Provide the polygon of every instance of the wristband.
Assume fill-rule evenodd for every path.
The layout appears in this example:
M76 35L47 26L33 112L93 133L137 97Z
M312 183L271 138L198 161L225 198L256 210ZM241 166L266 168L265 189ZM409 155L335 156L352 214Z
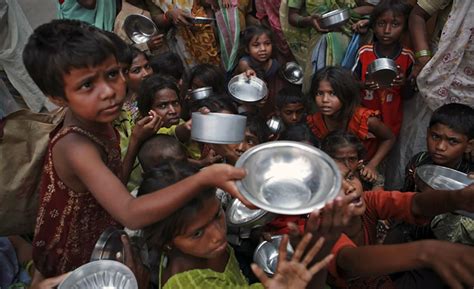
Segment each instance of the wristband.
M429 57L430 57L432 56L432 52L430 50L424 49L426 50L422 50L415 52L415 58L419 58L428 56Z

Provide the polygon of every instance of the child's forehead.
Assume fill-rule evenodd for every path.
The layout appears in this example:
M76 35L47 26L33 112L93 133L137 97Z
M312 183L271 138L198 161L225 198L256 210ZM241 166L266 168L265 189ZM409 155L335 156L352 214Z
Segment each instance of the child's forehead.
M158 90L157 90L154 98L155 102L165 102L174 101L178 100L178 97L176 91L170 88L162 88Z
M392 10L386 10L378 16L376 20L378 20L382 18L385 18L385 20L405 20L405 19L407 16L400 12L399 12Z
M283 104L282 108L283 110L288 109L292 109L290 110L304 108L304 104L302 102L298 102L294 101L295 102L290 102Z
M444 135L451 138L457 138L461 140L468 140L468 136L462 133L457 131L449 126L445 124L440 123L436 123L429 127L429 131Z
M251 42L262 41L270 40L269 34L268 36L267 33L260 33L255 35L251 38Z

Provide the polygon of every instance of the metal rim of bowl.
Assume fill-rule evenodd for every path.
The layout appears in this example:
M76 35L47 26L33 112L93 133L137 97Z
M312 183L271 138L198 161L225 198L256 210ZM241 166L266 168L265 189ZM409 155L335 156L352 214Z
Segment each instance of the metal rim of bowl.
M212 95L213 93L213 88L209 86L205 86L207 87L203 87L195 89L190 92L193 100L200 100L205 99ZM202 93L206 93L206 95L205 96L201 96L200 94ZM199 96L198 97L195 95L199 95Z
M243 139L238 141L237 140L233 141L225 140L209 139L198 137L200 136L193 135L193 130L191 130L191 139L195 140L199 142L217 144L236 144L240 143L244 140ZM203 114L210 117L214 116L222 118L235 118L233 119L241 118L239 119L245 118L246 121L246 116L239 115L235 114L221 113L211 113L213 112L207 114ZM200 115L202 113L196 112L195 111L192 115L196 114Z
M129 29L126 28L130 25L129 23L135 19L141 19L145 20L151 24L154 28L154 33L150 35L147 35L147 37L150 37L158 32L158 29L156 25L153 20L143 15L139 14L129 14L125 19L122 27L126 34L129 39L136 44L146 43L144 42L136 42L134 39L133 35L131 35Z
M283 77L289 82L293 84L299 85L303 83L303 78L304 80L303 74L302 77L300 79L296 80L289 77L288 76L286 72L286 70L293 66L296 68L297 68L303 72L302 68L301 67L298 63L291 61L292 62L287 62L283 70Z
M268 244L272 244L275 248L277 253L279 253L279 246L275 246L272 242L277 241L281 242L283 238L283 235L274 235L272 236L271 237L271 242L270 242L266 240L261 242L256 248L253 255L253 260L256 264L257 256L257 254L261 249L264 246ZM275 272L271 272L268 267L268 265L261 269L266 273L270 275L274 275ZM294 250L290 242L288 242L288 246L290 246L292 250L292 255L294 252ZM288 253L288 249L287 247L287 251Z
M349 10L346 8L338 8L340 9L333 10L325 13L321 15L321 19L325 19L332 16L345 13L345 12Z
M266 97L268 93L268 89L266 83L258 77L252 76L249 78L241 74L235 76L229 81L228 86L228 90L230 94L233 98L239 102L244 103L250 103L248 104L256 103L260 101ZM259 98L255 100L250 101L239 98L235 93L234 87L238 85L242 85L244 83L247 85L251 85L255 88L261 90L261 92ZM261 87L258 87L252 84L253 83Z
M235 227L243 227L248 226L252 224L257 223L269 214L274 215L271 213L261 209L256 209L259 210L259 211L255 217L250 220L249 220L242 222L234 222L233 215L234 217L235 209L235 202L239 202L244 206L238 199L235 199L227 210L226 213L227 220L229 225Z
M434 174L427 174L436 170L442 170L447 172L450 174L464 178L472 183L474 182L474 179L472 180L469 179L466 174L454 169L442 166L436 165L432 165L428 164L426 165L420 166L416 171L417 176L424 182L429 186L431 187L431 185L428 181L430 181L429 180L425 178ZM466 186L470 185L468 184L462 183ZM459 180L453 179L454 181L458 181ZM437 189L439 188L434 188L432 187L433 189Z
M284 147L288 146L297 147L308 152L317 153L329 166L335 173L334 185L328 193L327 191L325 203L337 197L341 188L342 180L339 170L335 162L327 154L320 150L318 150L314 147L303 143L292 141L274 141L272 142L264 143L251 148L242 154L236 162L235 167L240 168L244 168L244 165L248 158L259 151L268 149L270 147ZM290 215L301 215L311 213L313 210L322 208L325 205L319 206L314 206L295 209L276 209L273 207L262 202L249 193L241 180L237 180L236 183L238 189L244 198L257 207L275 214Z
M125 234L126 234L126 232L122 230L120 230L114 227L109 227L101 234L94 247L93 251L91 255L90 261L106 260L107 259L103 259L103 256L105 247L110 239L112 237L118 233L120 237ZM124 248L122 248L122 256L125 253Z

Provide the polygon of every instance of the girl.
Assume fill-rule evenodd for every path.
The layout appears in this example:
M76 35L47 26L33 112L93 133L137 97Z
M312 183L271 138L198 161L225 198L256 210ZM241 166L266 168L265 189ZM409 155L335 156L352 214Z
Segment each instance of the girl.
M226 241L226 229L225 215L217 198L215 189L208 189L203 191L167 218L145 228L145 236L149 246L161 254L160 260L156 265L152 265L152 272L157 278L158 288L183 288L193 283L193 288L263 288L304 288L314 275L326 265L332 256L328 256L308 269L306 267L321 247L322 243L321 239L310 249L302 261L299 261L311 237L310 233L299 244L291 261L286 261L286 247L288 240L286 236L280 249L279 262L276 274L270 279L254 263L251 267L263 284L257 284L249 285L241 272L233 251ZM139 195L143 195L176 182L197 172L197 170L185 163L169 163L153 171L140 187Z
M364 160L366 163L361 172L364 178L372 182L375 181L377 175L376 168L388 153L395 142L395 137L388 127L384 125L378 117L379 113L359 106L359 85L349 72L342 68L336 67L326 67L317 73L312 81L311 92L320 111L307 117L307 122L313 132L318 138L322 139L330 132L336 130L344 130L357 135L364 145L368 152Z
M204 87L212 87L215 94L221 94L225 92L225 85L224 72L220 68L210 64L201 64L196 66L191 70L189 78L188 87L189 89L193 90Z

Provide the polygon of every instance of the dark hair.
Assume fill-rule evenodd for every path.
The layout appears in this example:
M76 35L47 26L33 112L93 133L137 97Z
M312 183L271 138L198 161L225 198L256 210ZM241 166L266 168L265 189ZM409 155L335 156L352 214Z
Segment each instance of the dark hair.
M242 33L241 37L241 41L239 55L243 56L248 55L247 51L252 40L255 36L259 36L265 34L269 37L273 46L274 42L272 31L267 28L263 26L248 26ZM263 79L265 74L264 68L258 66L254 67L251 62L251 67L256 71L257 77ZM275 54L275 49L272 49L272 54Z
M336 157L336 151L341 148L349 146L354 147L357 153L359 159L363 159L366 153L366 149L358 137L352 133L341 130L336 130L329 133L322 141L321 145L321 149L325 152L330 156L334 158Z
M256 136L260 144L268 141L271 134L269 129L265 121L260 115L256 114L249 114L251 115L247 115L246 127L250 132Z
M132 62L133 64L133 60L139 56L139 55L143 55L145 58L145 59L149 61L149 56L143 51L142 51L136 47L132 45L129 45L129 50L130 48L132 58Z
M218 94L219 93L223 93L225 90L225 81L224 76L225 74L220 68L210 64L199 64L194 67L191 71L189 75L188 87L191 88L193 80L196 78L200 79L205 85L213 88L214 93Z
M182 79L185 71L184 65L181 59L178 54L171 52L167 52L154 57L150 61L150 65L154 73L156 74L172 76L175 80L177 82Z
M429 124L430 128L437 124L442 124L447 126L458 133L465 135L469 140L474 139L474 108L470 107L470 106L458 103L450 103L442 106L435 110L432 115Z
M292 104L301 104L305 105L306 102L304 97L300 89L293 87L285 87L278 91L278 92L275 99L275 105L278 109L282 109L285 105Z
M187 156L185 151L183 147L180 143L175 137L168 135L158 134L151 137L142 144L139 151L138 156L139 161L142 168L144 172L150 171L152 168L157 167L161 164L172 160L179 161L187 161Z
M302 142L308 142L314 146L316 147L320 147L320 142L316 136L312 133L310 129L306 123L297 123L299 124L292 125L286 128L283 132L280 139L282 140L286 140Z
M117 61L120 63L126 64L128 68L129 67L130 67L133 61L134 55L133 57L132 51L129 45L122 39L116 34L112 32L103 30L105 31L101 31L106 34L115 46L117 54Z
M408 29L408 20L410 12L413 7L406 3L402 0L383 0L378 4L376 5L370 16L370 24L373 29L376 24L377 19L385 12L389 11L393 12L394 15L399 16L404 16L404 30Z
M360 86L350 71L340 67L328 66L318 71L313 78L310 91L314 101L320 82L324 80L329 82L332 88L334 93L339 99L342 105L340 113L337 117L340 121L348 121L358 105L360 101Z
M23 52L23 61L28 72L31 77L45 95L66 98L64 87L64 75L68 73L73 69L98 66L110 57L118 58L114 43L100 30L82 21L62 19L64 20L54 20L50 22L39 26L29 38Z
M238 114L237 109L233 102L229 96L225 94L220 94L222 95L214 95L209 97L205 99L200 103L201 107L206 107L212 112L217 112L228 111L232 113L233 114Z
M151 75L142 81L139 91L137 102L137 106L142 117L147 116L150 110L156 94L159 91L163 89L170 89L176 92L177 97L179 97L179 92L178 88L176 84L171 77L166 77L162 75Z
M170 243L175 237L183 232L191 219L198 217L197 214L203 207L204 202L209 199L215 197L215 188L204 190L167 217L160 221L148 226L144 230L145 238L150 246L159 250L163 250L164 245ZM186 162L170 162L162 165L144 174L144 179L138 191L138 197L169 186L197 173L198 169Z

